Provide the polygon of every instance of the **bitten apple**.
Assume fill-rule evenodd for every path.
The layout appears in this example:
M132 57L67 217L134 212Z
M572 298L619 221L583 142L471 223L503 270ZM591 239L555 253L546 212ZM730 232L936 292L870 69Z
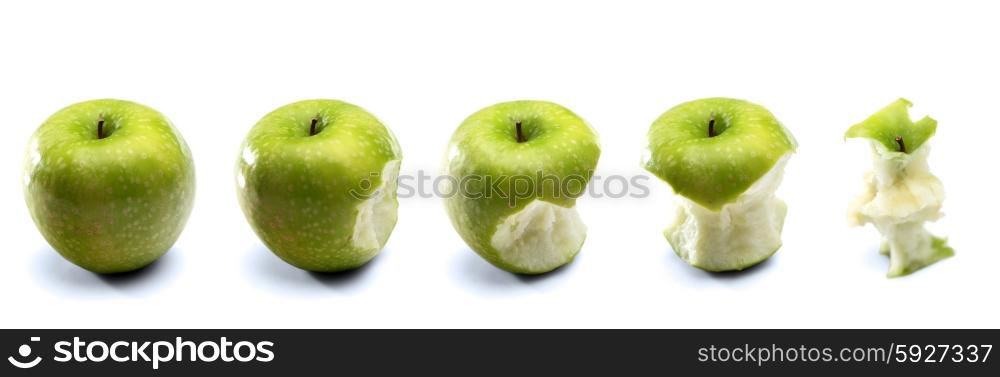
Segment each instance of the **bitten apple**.
M933 236L924 227L925 222L940 219L945 190L939 179L930 172L927 160L930 148L928 141L936 133L937 121L927 116L914 123L909 116L910 102L901 98L849 129L844 138L865 138L870 142L874 164L873 170L865 174L865 190L850 206L849 217L851 223L858 226L871 223L882 233L881 253L890 257L889 278L906 275L955 254L944 238Z
M779 249L786 207L774 194L782 179L784 167L796 147L795 138L765 107L741 100L725 98L708 98L680 104L667 111L654 122L648 133L648 145L644 155L644 165L646 169L669 184L678 196L673 222L663 232L676 254L695 267L710 271L740 270L762 262Z
M394 136L378 119L360 107L337 100L306 100L283 106L266 115L252 128L243 145L237 165L237 190L240 204L250 225L266 246L276 255L286 262L302 269L320 272L332 272L360 267L375 257L384 246L396 223L398 202L396 196L397 179L402 153Z
M586 236L586 228L575 208L576 199L583 194L599 159L600 149L596 133L584 120L566 108L551 102L537 101L514 101L493 105L474 113L461 124L452 137L444 164L444 173L452 178L453 186L447 189L446 207L455 229L470 247L483 258L497 267L514 273L531 274L545 273L571 262L582 247Z

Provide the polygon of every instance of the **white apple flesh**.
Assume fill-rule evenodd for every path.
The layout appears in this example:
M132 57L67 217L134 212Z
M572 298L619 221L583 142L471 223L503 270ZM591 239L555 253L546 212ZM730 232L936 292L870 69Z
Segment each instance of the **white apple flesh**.
M889 277L903 276L953 254L952 250L944 245L944 240L931 235L924 227L925 222L934 221L942 217L941 209L945 196L941 181L929 172L927 160L930 148L926 144L911 154L893 153L877 142L871 142L874 168L864 176L864 190L852 204L849 211L849 220L852 225L859 226L870 222L881 232L883 240L879 252L890 257Z
M709 271L739 270L756 264L766 259L782 246L781 235L788 206L774 194L782 181L784 168L790 154L785 154L772 169L733 202L716 211L707 208L682 196L678 196L673 223L664 231L664 235L677 254L690 264Z
M502 264L518 266L529 271L545 271L569 263L584 243L587 229L576 209L562 207L536 199L519 211L505 218L498 226L490 241L491 246L498 251L498 256Z

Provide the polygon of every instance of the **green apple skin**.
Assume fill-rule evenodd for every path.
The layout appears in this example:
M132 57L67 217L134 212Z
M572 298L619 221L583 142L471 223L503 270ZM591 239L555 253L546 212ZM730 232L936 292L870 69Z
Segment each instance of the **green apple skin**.
M845 134L845 138L866 138L882 144L887 150L910 154L917 150L936 133L937 121L927 115L914 123L910 118L908 109L913 106L911 102L903 98L900 98L866 119L862 122L851 127Z
M164 115L151 108L129 101L102 99L75 104L59 110L40 126L30 140L25 161L23 188L29 212L42 235L59 254L80 267L98 273L118 273L139 269L152 263L167 252L179 237L191 211L195 195L195 172L190 150L179 132ZM98 138L98 125L103 118L103 138Z
M538 200L566 208L573 208L578 197L584 193L600 156L600 148L597 134L583 119L565 107L546 101L521 100L501 103L481 109L464 120L452 136L444 164L445 173L459 182L466 176L491 177L498 183L504 177L523 177L519 184L508 179L495 185L506 195L491 194L491 188L481 181L468 181L462 192L446 196L446 208L455 229L467 244L484 259L500 269L519 274L541 274L571 262L580 248L571 251L569 258L557 266L527 266L507 263L490 241L499 226L507 217L520 211L533 201ZM539 173L565 183L565 188L557 190L550 184L538 181ZM516 123L521 122L525 141L518 143Z
M387 240L395 224L397 207L395 183L402 154L395 137L376 117L359 107L342 101L318 99L296 102L279 108L263 117L250 131L243 144L237 166L237 187L239 202L250 225L266 246L282 260L301 269L318 272L334 272L360 267L376 256ZM361 205L387 187L386 205L378 215L377 243L361 244L356 233ZM314 118L316 122L316 134L310 135ZM383 181L394 185L384 187Z
M724 98L709 98L683 103L672 108L655 120L648 133L648 154L644 161L646 169L669 184L676 193L712 210L719 210L724 205L732 202L769 171L782 156L795 150L797 144L791 133L765 108L744 100ZM709 137L708 126L714 118L715 137Z

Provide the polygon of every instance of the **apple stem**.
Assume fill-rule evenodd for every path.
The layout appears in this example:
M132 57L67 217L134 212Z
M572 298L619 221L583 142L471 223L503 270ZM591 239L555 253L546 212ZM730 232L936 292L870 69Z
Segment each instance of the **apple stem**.
M312 136L316 134L316 126L318 122L319 115L317 114L318 115L311 120L310 131L310 136Z
M710 117L708 125L708 136L710 137L714 137L716 136L715 127L715 118L714 114L710 116Z
M904 143L903 139L901 136L897 136L896 135L895 140L898 145L898 149L900 153L901 152L906 153L906 147Z
M523 134L522 127L522 123L521 121L517 121L515 125L516 129L516 135L517 141L518 143L522 143L526 141Z
M103 113L99 115L98 119L97 132L97 137L98 139L102 139L104 138L104 134L103 130L105 121Z

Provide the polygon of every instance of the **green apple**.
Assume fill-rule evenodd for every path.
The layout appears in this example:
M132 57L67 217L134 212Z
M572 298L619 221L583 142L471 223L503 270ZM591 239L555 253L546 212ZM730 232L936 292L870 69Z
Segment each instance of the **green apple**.
M357 268L375 257L384 246L397 220L396 188L399 166L402 156L400 148L393 134L374 116L358 106L335 100L306 100L283 106L266 115L252 128L243 144L237 166L237 189L240 204L250 225L266 246L281 259L301 269L319 272L331 272Z
M195 194L195 173L190 151L181 135L164 115L146 106L122 100L103 99L79 103L61 109L46 120L32 136L27 152L23 179L25 198L33 220L48 243L66 259L85 269L99 273L114 273L135 270L150 264L166 253L178 238L190 214Z
M584 243L586 228L575 208L576 199L583 194L597 164L600 153L598 138L593 129L581 118L569 110L555 103L540 101L512 101L489 106L471 115L457 129L450 142L444 166L451 187L445 187L446 208L454 227L467 244L484 259L501 269L520 274L538 274L550 271L571 262Z
M678 196L674 219L664 233L675 253L693 266L710 271L740 270L761 262L773 254L782 245L780 236L787 206L773 194L780 184L786 162L796 148L796 141L789 131L764 107L743 100L724 98L710 98L683 103L668 110L653 123L648 133L648 145L644 155L644 168L669 184Z
M930 172L927 160L930 146L927 142L936 131L937 121L927 116L914 123L909 116L910 101L900 98L862 122L848 129L844 138L865 138L870 142L874 164L873 169L865 175L865 191L849 206L850 221L855 225L871 223L882 233L883 239L880 253L890 256L889 278L906 275L955 254L944 238L933 236L924 227L925 221L934 221L943 216L940 210L944 199L944 189L939 179Z

